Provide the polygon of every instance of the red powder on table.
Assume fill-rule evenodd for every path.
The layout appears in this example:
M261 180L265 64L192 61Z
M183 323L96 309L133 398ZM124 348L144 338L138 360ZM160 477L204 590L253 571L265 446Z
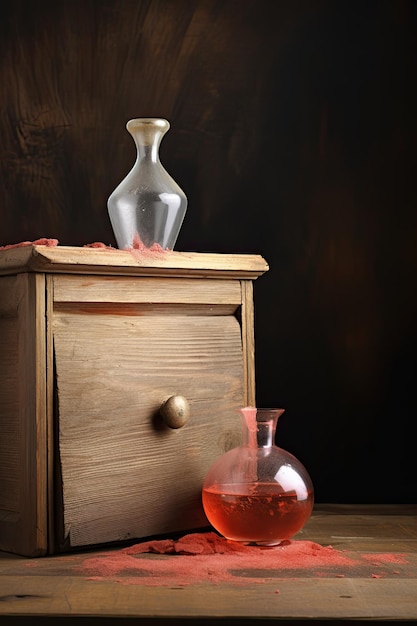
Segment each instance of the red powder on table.
M213 532L188 534L178 540L166 539L143 542L117 551L100 553L85 558L79 570L91 580L111 579L124 584L136 584L150 586L186 586L194 583L209 582L216 584L222 582L244 585L251 583L259 583L281 577L287 573L306 575L343 577L345 571L357 568L363 569L370 565L365 561L361 561L361 555L352 556L328 547L309 541L288 541L281 545L273 547L250 546L227 540ZM382 563L392 562L407 563L402 555L373 555L374 559ZM369 576L374 577L374 573L370 571Z
M362 554L362 559L370 562L375 566L379 566L384 563L403 563L404 561L402 555L390 553L379 553L377 554Z

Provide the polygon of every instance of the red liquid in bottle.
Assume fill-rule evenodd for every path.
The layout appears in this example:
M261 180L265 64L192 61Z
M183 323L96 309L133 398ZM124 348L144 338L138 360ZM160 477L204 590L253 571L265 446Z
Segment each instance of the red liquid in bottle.
M228 539L249 543L258 543L262 545L274 545L291 538L302 528L311 515L313 504L313 493L309 491L304 499L299 500L295 492L283 492L281 486L268 483L258 483L254 484L232 484L214 485L208 488L203 488L202 493L203 506L208 519L219 532Z

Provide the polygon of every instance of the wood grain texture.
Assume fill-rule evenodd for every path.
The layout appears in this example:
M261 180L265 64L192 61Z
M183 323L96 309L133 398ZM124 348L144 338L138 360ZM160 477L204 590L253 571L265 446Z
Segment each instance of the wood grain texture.
M0 331L3 349L7 350L5 357L2 361L0 381L0 444L2 454L0 464L0 544L2 548L14 551L22 550L30 556L45 553L47 545L47 448L46 444L47 418L45 366L45 297L44 276L21 274L14 277L2 278L0 297Z
M169 264L171 276L149 276L143 264L144 276L131 276L125 265L112 267L118 276L89 274L85 258L94 251L82 250L83 263L75 264L72 250L62 250L58 272L25 271L38 248L13 249L21 263L16 275L1 276L0 333L7 354L1 363L0 464L1 548L28 556L160 533L207 526L201 503L201 485L212 461L240 442L241 428L238 410L254 396L253 306L251 281L240 279L253 265L235 255L222 265L231 271L234 279L224 274L218 256L207 264L196 253L184 263L185 275L177 277ZM190 419L181 429L173 430L164 425L159 410L169 397L183 395L190 405ZM210 278L201 278L200 267L210 267Z
M108 313L88 316L60 311L54 314L54 337L59 405L59 451L63 491L64 539L72 546L101 543L208 525L201 506L201 486L211 463L229 448L237 445L241 424L236 410L244 402L241 327L233 316L147 315L142 313L126 318ZM191 414L187 424L177 431L158 426L158 410L170 396L179 394L188 399Z
M52 247L35 245L25 245L0 250L0 274L12 274L18 271L27 271L105 274L129 274L135 276L170 275L202 278L216 277L233 277L255 279L270 269L262 256L255 254L247 254L185 253L166 251L159 253L138 253L134 251L120 251L116 249L105 250L98 248L63 246Z
M181 185L185 181L190 200L191 214L194 206L203 225L215 213L220 214L241 183L241 174L259 149L262 136L262 117L257 116L264 87L259 80L254 83L254 68L264 76L267 71L265 52L271 47L272 25L262 20L262 13L254 1L228 2L222 6L211 0L190 3L186 0L128 1L122 4L108 0L97 5L90 0L63 5L43 0L35 8L25 0L16 5L6 6L2 31L2 80L6 94L3 101L8 122L1 127L1 143L5 147L1 181L6 183L8 191L5 207L7 243L26 237L33 238L33 232L53 232L64 244L75 245L101 240L110 243L113 239L106 208L106 199L132 166L135 158L134 144L125 129L126 120L134 117L161 116L172 121L172 128L161 149L161 160ZM15 226L13 216L16 205L26 218ZM216 189L221 190L222 202L216 200ZM220 114L222 118L222 129L215 120ZM224 106L225 98L230 100L230 106Z
M241 281L242 297L242 306L240 315L242 328L242 335L243 349L246 357L244 363L244 387L246 392L245 401L245 406L257 406L256 399L255 368L254 369L255 357L254 317L253 286L251 281Z
M0 424L1 433L0 438L0 453L2 460L0 482L0 508L2 512L1 517L19 513L20 506L20 492L18 483L20 474L19 468L21 460L20 437L20 423L15 418L19 411L18 404L18 396L14 393L19 381L18 360L18 322L17 313L11 317L5 317L6 309L1 306L0 329L0 338L2 346L0 400L1 413Z
M281 405L287 409L279 428L280 443L302 459L312 475L319 501L370 502L415 502L414 442L416 357L417 190L413 165L417 140L415 75L417 66L417 5L414 1L302 0L293 3L270 0L116 0L59 2L20 0L2 3L0 26L0 127L1 245L48 235L71 247L97 241L114 244L106 206L108 196L133 165L136 149L124 126L129 118L145 115L166 117L172 125L161 146L161 162L186 192L190 203L178 240L177 250L217 253L261 253L272 268L255 286L257 401L265 406ZM396 472L369 487L363 476L382 475L386 466L385 449L394 449L403 459Z
M46 496L47 536L47 553L53 553L56 542L56 517L58 508L62 505L58 484L56 440L59 419L57 412L54 352L53 339L53 279L52 275L45 275L45 314L46 318L45 327L45 368L46 390L46 444L47 448L46 455L47 468L46 487L45 492Z
M323 505L315 510L299 539L330 545L357 559L363 553L406 555L406 564L386 564L384 576L373 578L371 572L377 567L374 562L362 572L354 570L338 576L332 571L321 572L319 576L310 571L297 572L281 570L278 562L276 568L257 571L261 584L235 582L214 584L209 579L199 584L148 587L143 585L121 584L120 580L86 580L79 568L86 556L95 556L96 552L32 559L23 559L0 553L1 622L6 625L27 624L25 619L50 617L56 624L78 624L84 622L90 626L105 622L121 625L132 622L157 626L186 623L195 624L228 624L236 622L245 626L276 623L289 625L299 622L351 624L414 623L417 618L417 554L416 507L363 507ZM176 559L175 555L138 555L138 558ZM103 553L109 557L112 550Z

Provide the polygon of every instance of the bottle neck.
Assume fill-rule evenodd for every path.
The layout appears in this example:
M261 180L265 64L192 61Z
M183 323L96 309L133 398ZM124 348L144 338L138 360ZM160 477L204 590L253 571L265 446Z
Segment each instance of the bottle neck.
M268 448L275 445L275 435L278 418L285 411L282 409L257 409L253 407L247 407L240 410L242 417L243 445L253 448Z

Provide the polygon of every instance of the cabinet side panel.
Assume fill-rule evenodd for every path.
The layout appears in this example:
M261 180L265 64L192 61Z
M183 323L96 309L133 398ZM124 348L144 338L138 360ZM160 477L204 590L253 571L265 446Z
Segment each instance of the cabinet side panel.
M17 519L20 511L21 493L21 474L22 459L20 443L20 421L17 417L19 413L19 400L17 392L19 382L18 359L18 348L19 328L17 314L9 317L4 317L4 309L0 310L0 342L2 353L0 361L0 520Z
M45 319L44 302L44 277L24 273L16 276L2 278L0 294L0 334L3 351L0 368L0 448L0 549L28 556L35 556L45 553L47 540L45 484L46 480L46 466L44 428L44 406L45 392L44 369L45 365L44 334Z
M241 312L242 334L243 347L245 356L244 363L245 406L256 406L255 369L255 348L254 325L254 314L253 291L253 286L252 281L245 280L241 281L242 295L242 308Z

